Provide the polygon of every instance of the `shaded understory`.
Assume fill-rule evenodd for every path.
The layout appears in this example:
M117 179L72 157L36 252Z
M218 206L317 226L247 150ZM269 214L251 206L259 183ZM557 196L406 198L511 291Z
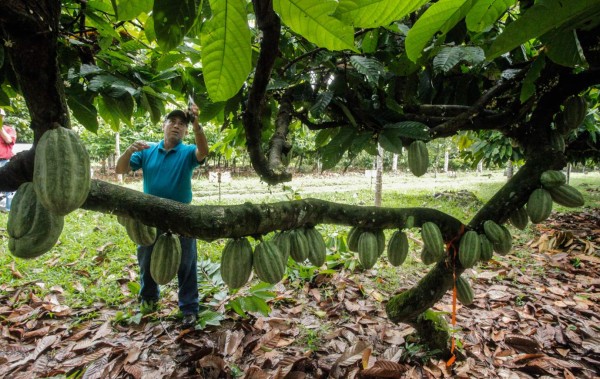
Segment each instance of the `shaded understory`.
M470 273L476 295L474 304L458 309L456 338L462 346L456 363L450 368L421 345L410 326L393 324L386 320L383 301L390 296L382 290L385 280L374 271L358 272L339 271L335 276L321 276L302 286L277 286L278 296L271 304L273 311L268 318L257 314L243 321L231 313L219 326L210 326L203 330L181 332L171 314L176 307L171 298L164 299L158 317L146 317L138 324L120 324L113 321L118 310L99 307L77 310L61 305L61 294L58 290L42 299L32 294L31 285L18 288L0 285L0 316L2 320L0 346L0 377L20 378L65 376L86 371L86 377L157 378L224 378L238 376L248 378L339 378L365 377L369 378L474 377L535 377L540 376L589 378L600 374L600 282L597 274L600 269L600 209L568 215L559 215L536 227L538 236L500 260L491 262ZM451 299L448 293L433 310L451 313ZM406 288L410 287L416 278L406 278ZM125 304L130 310L135 304Z

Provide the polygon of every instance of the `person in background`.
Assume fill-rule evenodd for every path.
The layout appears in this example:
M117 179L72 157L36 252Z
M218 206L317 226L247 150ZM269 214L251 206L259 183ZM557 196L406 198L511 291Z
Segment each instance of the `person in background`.
M198 108L194 104L189 112L174 110L167 115L162 126L164 138L157 143L148 143L144 141L136 141L117 159L116 174L125 174L131 170L143 169L143 189L145 193L189 204L192 200L192 177L194 169L203 162L208 153L208 146L205 134L198 122ZM183 317L182 326L188 329L196 324L199 307L199 299L197 279L197 248L196 239L180 236L182 251L181 263L178 272L178 305ZM150 274L150 267L153 246L138 246L137 254L140 271L141 288L139 293L142 314L154 311L159 298L159 287ZM189 122L191 121L195 144L184 144L183 140L187 135Z
M4 125L3 121L6 114L4 110L0 108L0 123L1 127L0 132L0 167L6 165L10 159L14 156L13 149L15 143L17 138L16 131L12 126L8 125ZM14 193L12 192L6 192L1 194L5 199L5 205L3 210L8 211L10 210L11 203Z

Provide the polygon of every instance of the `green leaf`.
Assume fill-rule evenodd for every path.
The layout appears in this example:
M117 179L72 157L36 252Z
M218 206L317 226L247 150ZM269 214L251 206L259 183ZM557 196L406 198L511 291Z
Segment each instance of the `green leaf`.
M97 116L97 111L92 101L92 97L88 95L86 96L69 96L67 101L68 105L72 111L75 118L88 130L95 133L97 132L99 126Z
M425 124L415 121L405 121L391 124L386 124L384 127L384 133L394 133L397 138L403 137L408 139L419 140L427 141L431 139L429 132L429 128Z
M10 99L8 95L6 92L5 93L1 87L0 89L0 105L7 106L11 105L10 104Z
M142 13L148 13L152 10L153 6L153 0L138 0L134 1L128 0L118 0L117 5L115 12L117 16L117 21L123 21L130 20L135 18Z
M387 26L392 22L401 19L419 8L428 2L428 0L340 0L334 16L347 23L359 28L373 28L381 26Z
M531 66L524 79L523 82L520 95L520 99L521 103L526 102L529 98L535 94L536 89L535 85L535 81L540 77L542 71L545 66L545 58L544 54L540 54Z
M337 6L337 2L333 0L273 0L273 8L279 15L284 23L296 33L301 35L309 41L319 46L332 50L342 50L346 49L355 51L353 30L352 26L346 25L339 20L331 16Z
M357 134L355 128L340 128L339 131L331 140L327 145L320 149L320 151L322 158L322 166L323 170L332 169L340 161L344 154L352 144L353 140Z
M197 10L195 0L180 0L176 1L168 0L154 0L153 12L154 28L158 44L163 51L169 51L182 44L185 35L195 22Z
M352 65L357 71L365 76L368 81L376 85L380 76L384 70L383 66L378 60L355 55L350 57L350 61Z
M114 112L112 108L105 103L102 97L100 97L98 103L97 109L100 116L111 128L111 129L115 131L119 131L120 125L120 120L119 115Z
M163 106L160 100L155 97L151 92L153 92L150 87L143 87L139 95L138 102L138 106L145 111L149 112L151 119L152 123L157 123L161 120L163 111Z
M363 53L368 54L374 53L377 50L379 37L379 29L375 29L365 33L361 42L361 49Z
M333 92L329 91L320 92L315 102L309 111L314 117L319 117L332 100L333 96Z
M549 34L541 38L546 45L546 56L554 62L560 65L569 67L588 66L575 30L560 30L558 31L549 33Z
M198 120L203 123L207 122L213 119L223 111L225 107L226 103L222 102L213 103L208 99L201 99L200 103L198 104L199 108L199 113Z
M243 84L251 70L251 39L250 30L248 26L245 5L245 0L211 0L211 5L214 16L204 24L201 35L201 53L205 84L211 99L215 102L227 100L236 94Z
M265 300L257 296L246 296L241 298L240 297L242 308L247 312L258 312L265 316L268 316L271 310L271 309Z
M516 0L478 0L473 6L466 16L466 23L468 30L476 32L481 32L487 29L495 23L508 8L515 4Z
M447 72L456 66L459 62L464 60L473 65L483 62L485 59L484 51L480 47L464 46L456 46L452 47L443 47L433 60L433 67L436 72Z
M204 329L208 325L219 326L221 321L225 318L223 314L209 310L205 310L199 314L197 319L198 325L200 329Z
M103 94L102 99L107 109L110 109L116 116L126 124L130 126L132 125L131 120L133 114L134 104L133 98L129 94L125 94L117 98L110 97Z
M578 24L586 20L590 20L597 23L600 18L600 3L596 0L581 0L575 1L553 0L539 0L514 22L510 23L492 44L486 53L487 59L492 59L499 56L532 39L543 35L553 30L560 29L564 24L574 28Z
M324 146L331 137L338 130L334 129L325 129L318 132L315 137L315 146L318 148Z
M431 5L423 14L409 31L406 38L406 51L408 58L414 62L420 57L427 43L438 33L445 34L453 28L459 21L463 19L471 7L473 0L442 0Z
M378 141L382 148L387 151L397 154L402 154L402 141L393 133L388 130L383 130L379 136Z

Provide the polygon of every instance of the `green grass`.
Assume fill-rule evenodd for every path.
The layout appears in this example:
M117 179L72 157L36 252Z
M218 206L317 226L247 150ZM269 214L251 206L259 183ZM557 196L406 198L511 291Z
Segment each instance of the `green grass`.
M0 213L0 294L7 289L21 286L41 298L53 294L60 294L65 297L62 303L73 308L98 306L119 307L135 299L138 287L137 278L138 271L134 245L113 216L78 209L66 217L64 230L57 245L48 253L34 260L15 259L8 253L6 230L7 213ZM247 201L273 202L299 198L314 198L359 205L372 205L374 182L360 175L322 177L301 177L286 186L269 186L253 178L236 179L232 182L222 184L220 201L218 184L202 179L194 181L194 204L237 204ZM506 181L500 173L493 173L492 177L477 177L470 174L459 174L459 178L438 177L414 178L408 175L384 177L383 207L431 207L453 215L465 223L473 216L483 202L487 201ZM401 269L384 264L378 264L380 280L375 284L381 291L392 292L421 276L426 269L419 260L420 245L411 240L411 253ZM590 175L574 174L571 183L583 193L587 206L600 207L600 175L595 173ZM210 243L198 241L200 259L217 262L225 241L221 239ZM433 195L441 192L466 190L474 193L478 199L457 201L435 199ZM336 225L318 225L319 229L328 241L346 235L348 228ZM525 241L532 237L530 231L521 232L511 228L515 238ZM356 263L356 255L346 254L337 264L339 269L341 263ZM176 284L172 283L164 289L172 295ZM410 234L416 239L421 239L418 230L411 230ZM140 182L127 186L140 190ZM560 206L555 209L562 212L572 210ZM311 275L307 270L297 275ZM387 230L385 236L390 237L392 230Z

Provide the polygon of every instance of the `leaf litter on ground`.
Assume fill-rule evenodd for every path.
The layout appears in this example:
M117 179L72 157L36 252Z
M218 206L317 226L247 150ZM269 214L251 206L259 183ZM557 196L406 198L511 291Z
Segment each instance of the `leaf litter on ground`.
M94 378L242 378L250 379L351 378L533 378L538 377L591 378L600 376L600 209L588 210L579 213L555 214L546 223L535 226L536 237L505 257L493 260L468 272L476 295L473 305L458 307L456 337L460 344L457 361L450 367L425 349L409 325L389 323L384 312L384 300L391 295L371 285L379 279L376 270L357 272L339 271L333 275L317 275L312 282L293 287L276 286L277 296L271 301L272 311L268 317L258 313L244 319L231 312L216 326L208 326L202 330L181 331L175 318L176 303L173 298L167 298L158 314L128 319L130 323L116 322L123 309L105 308L101 304L82 309L72 309L62 304L62 287L53 288L44 298L37 297L33 288L44 283L31 283L15 288L7 284L0 285L0 377L15 378L71 377ZM433 309L439 312L452 312L451 297L449 293ZM21 274L12 268L13 275L18 278ZM136 304L123 304L132 309Z

